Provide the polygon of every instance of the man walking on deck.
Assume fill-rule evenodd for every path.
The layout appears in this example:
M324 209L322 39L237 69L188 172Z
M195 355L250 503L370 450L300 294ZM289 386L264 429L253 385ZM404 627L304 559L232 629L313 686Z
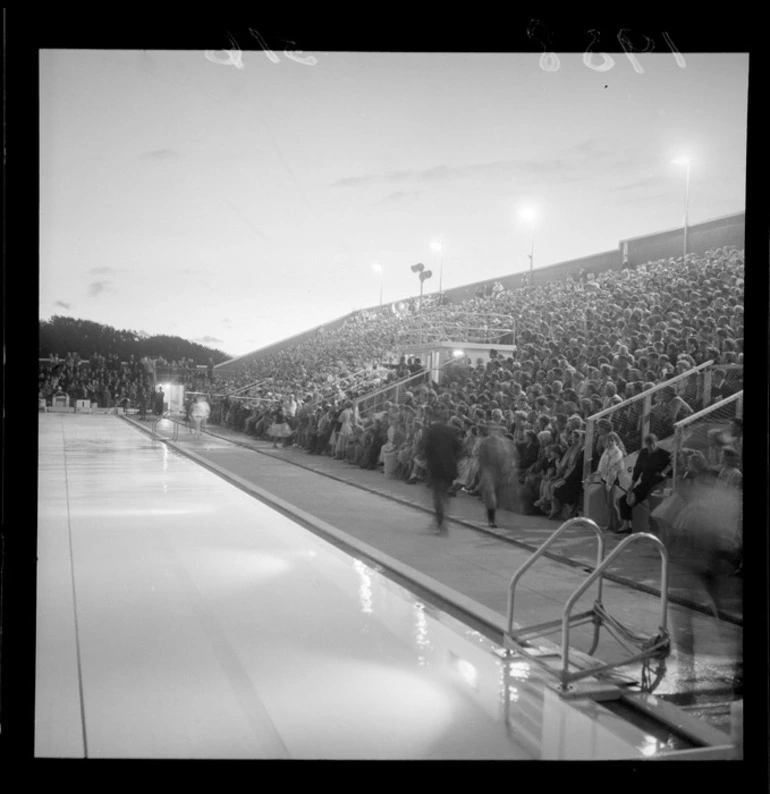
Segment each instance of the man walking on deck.
M433 502L436 524L435 534L445 534L447 530L445 517L449 491L458 474L457 463L462 453L462 444L459 432L455 426L448 424L446 414L441 411L426 432L424 440L424 451L429 482L433 495Z

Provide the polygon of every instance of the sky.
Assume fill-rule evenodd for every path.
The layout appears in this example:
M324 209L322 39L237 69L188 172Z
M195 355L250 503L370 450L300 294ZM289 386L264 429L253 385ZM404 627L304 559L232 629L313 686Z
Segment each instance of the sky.
M309 52L290 58L283 52L41 50L40 55L40 317L71 316L142 333L176 335L239 356L380 301L390 303L419 293L419 281L409 267L420 261L433 271L425 293L528 270L533 227L518 214L523 207L534 208L534 268L617 248L620 239L682 226L685 202L685 168L670 161L685 154L690 158L689 223L745 210L748 54L636 54L636 66L621 52L605 72L589 68L579 53L560 54L558 70L546 71L537 54Z

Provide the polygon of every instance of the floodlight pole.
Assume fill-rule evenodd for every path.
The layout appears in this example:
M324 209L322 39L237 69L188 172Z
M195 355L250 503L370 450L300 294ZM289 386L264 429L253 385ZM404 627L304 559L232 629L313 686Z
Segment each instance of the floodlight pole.
M688 160L686 164L686 188L685 203L684 226L684 242L683 259L686 259L688 235L688 221L689 201L690 179L690 164Z
M534 285L533 284L533 276L534 254L535 231L534 220L532 223L532 228L531 251L529 256L530 260L530 286Z

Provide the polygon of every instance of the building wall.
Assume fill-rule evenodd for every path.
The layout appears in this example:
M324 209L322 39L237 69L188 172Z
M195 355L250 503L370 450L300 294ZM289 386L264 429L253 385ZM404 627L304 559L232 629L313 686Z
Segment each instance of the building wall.
M687 252L702 255L708 250L725 246L734 246L740 248L745 247L745 212L688 227ZM621 251L625 242L628 248L628 265L632 267L652 261L674 257L681 257L684 251L684 231L683 227L620 242Z

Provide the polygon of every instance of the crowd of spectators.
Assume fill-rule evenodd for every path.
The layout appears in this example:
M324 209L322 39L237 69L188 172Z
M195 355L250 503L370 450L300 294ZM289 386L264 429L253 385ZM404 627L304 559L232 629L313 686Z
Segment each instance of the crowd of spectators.
M474 314L504 326L508 316L516 326L516 349L503 355L492 350L489 361L463 359L444 368L440 384L426 376L403 391L398 401L358 411L356 401L363 393L419 369L419 362L393 364L399 357L399 332L409 324L409 314L360 312L336 329L254 362L239 376L241 384L270 379L250 392L251 400L238 398L215 399L212 420L257 437L267 437L280 405L294 433L287 443L371 469L395 460L396 474L413 483L425 476L420 441L425 428L438 416L448 417L462 434L465 453L455 488L478 494L477 446L494 410L499 410L517 456L515 469L521 509L557 518L574 512L581 496L586 419L708 361L735 367L714 371L710 405L742 388L744 271L743 252L725 247L696 256L652 262L633 269L614 270L507 291L500 286L458 304L440 304L437 298L423 304L424 319L436 323ZM655 392L650 428L661 440L673 431L673 423L705 406L693 380ZM595 470L613 433L624 452L631 436L640 436L638 424L615 427L610 419L600 422L590 454ZM212 391L237 385L216 379Z
M269 437L279 412L292 433L282 442L370 469L380 466L412 483L426 476L420 440L426 427L438 417L449 419L462 436L464 453L454 491L478 492L478 444L494 411L501 411L503 429L513 443L519 506L524 512L543 512L555 518L574 511L580 501L584 458L589 454L595 471L611 438L625 451L632 436L640 436L635 420L616 427L611 419L598 423L592 450L585 450L586 419L708 361L734 367L714 372L709 405L737 391L742 384L744 275L743 252L734 248L722 248L697 256L651 262L633 269L613 270L506 291L499 282L462 302L450 303L435 296L399 303L390 311L362 311L350 316L337 328L322 330L294 345L254 360L235 374L218 375L211 365L201 370L192 362L92 356L88 362L73 355L40 363L40 398L50 401L56 394L93 401L100 407L149 405L158 372L176 372L175 380L211 396L211 421L257 437ZM502 354L491 350L489 360L463 358L443 368L440 382L417 376L390 402L358 405L358 397L423 371L421 361L401 355L404 331L426 326L447 328L459 336L473 324L501 345L516 344ZM686 381L655 392L650 429L659 439L671 434L674 422L704 407L703 395Z
M39 361L39 399L50 405L55 397L65 397L68 405L74 407L76 400L85 400L101 408L126 407L137 407L143 400L149 403L155 390L152 362L146 358L138 359L131 355L128 361L123 361L115 354L104 356L94 354L88 359L81 359L78 353L69 353L63 358L53 354L47 359Z

